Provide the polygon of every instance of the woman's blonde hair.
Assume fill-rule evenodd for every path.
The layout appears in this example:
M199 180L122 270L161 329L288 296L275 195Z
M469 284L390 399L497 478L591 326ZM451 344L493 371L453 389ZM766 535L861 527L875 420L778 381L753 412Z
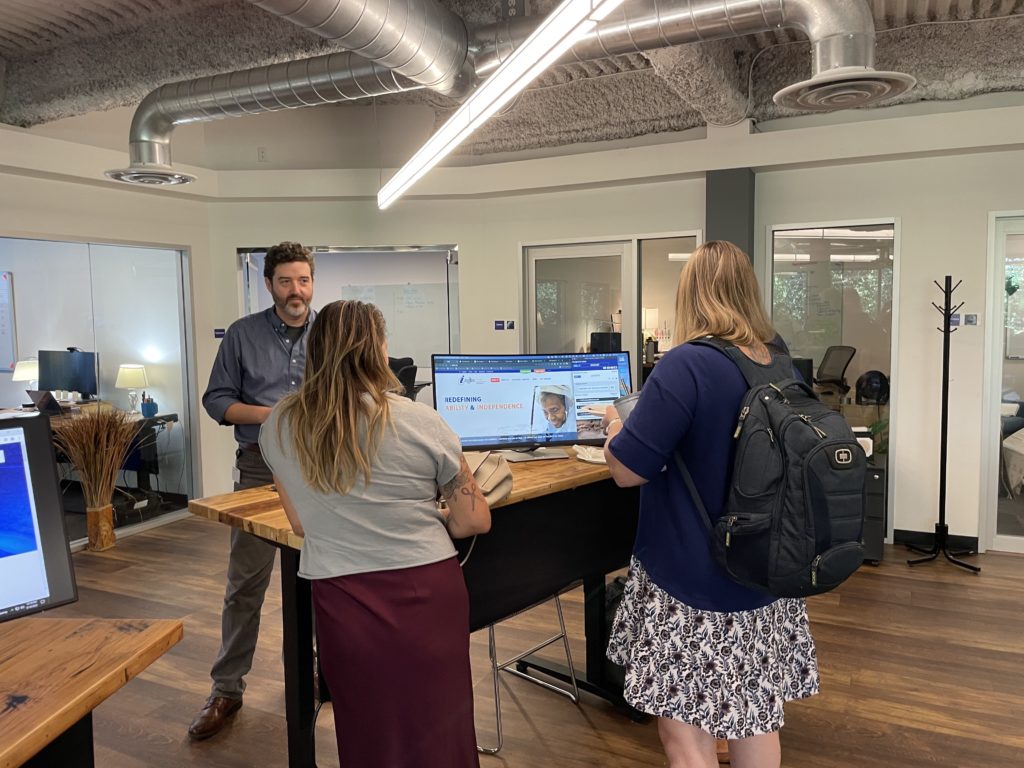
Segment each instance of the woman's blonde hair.
M707 335L714 335L740 346L751 346L758 348L772 340L776 335L762 305L760 292L751 261L741 248L727 241L710 241L698 246L681 271L677 291L674 342L679 344Z
M281 425L287 420L296 455L306 483L318 492L348 494L360 474L367 485L371 477L371 465L376 455L381 437L391 418L387 393L403 391L389 367L385 346L386 330L383 315L376 306L356 301L336 301L324 307L317 315L309 331L304 379L299 391L282 399L278 435L281 441Z

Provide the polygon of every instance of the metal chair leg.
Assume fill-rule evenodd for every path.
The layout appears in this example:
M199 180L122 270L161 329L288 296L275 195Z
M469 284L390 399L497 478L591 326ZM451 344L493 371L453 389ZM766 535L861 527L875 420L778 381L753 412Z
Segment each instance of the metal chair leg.
M502 748L503 742L499 680L498 672L500 668L497 661L494 624L488 626L488 640L489 658L491 663L495 700L497 744L493 747L476 746L479 753L495 755Z
M574 703L579 702L579 691L574 671L569 640L565 629L564 618L560 598L556 595L554 599L559 621L559 633L524 652L501 663L497 662L494 625L488 626L489 638L489 654L491 662L495 696L497 745L492 748L477 746L478 751L485 754L495 754L501 749L503 741L501 719L499 680L498 672L503 671L521 678L566 697ZM523 659L550 645L562 639L566 656L566 660L572 685L571 691L512 667Z

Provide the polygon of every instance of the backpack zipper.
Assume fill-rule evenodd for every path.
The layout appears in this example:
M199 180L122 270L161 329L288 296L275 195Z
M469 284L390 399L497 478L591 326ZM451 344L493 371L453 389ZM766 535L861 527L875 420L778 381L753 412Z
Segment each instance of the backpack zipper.
M744 406L741 410L736 428L734 432L733 438L736 439L738 438L742 429L743 423L748 415L750 410L750 406Z
M816 425L812 423L811 419L807 416L803 414L797 414L799 418L812 428L820 439L824 439L828 437L827 434Z
M816 588L818 579L818 572L822 558L822 555L818 554L813 560L811 566L811 586Z
M737 516L731 516L727 518L727 526L725 538L725 548L731 547L732 529L737 519Z

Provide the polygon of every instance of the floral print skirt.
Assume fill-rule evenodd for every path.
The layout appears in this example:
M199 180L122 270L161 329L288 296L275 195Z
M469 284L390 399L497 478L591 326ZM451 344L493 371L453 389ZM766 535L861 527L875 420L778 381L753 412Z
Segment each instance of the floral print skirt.
M810 633L804 600L784 598L758 609L728 613L699 610L678 601L652 582L638 559L633 559L621 604L616 614L607 651L608 659L626 668L624 697L631 706L646 713L688 723L720 739L738 739L777 731L784 725L783 703L817 694L819 683L815 645Z

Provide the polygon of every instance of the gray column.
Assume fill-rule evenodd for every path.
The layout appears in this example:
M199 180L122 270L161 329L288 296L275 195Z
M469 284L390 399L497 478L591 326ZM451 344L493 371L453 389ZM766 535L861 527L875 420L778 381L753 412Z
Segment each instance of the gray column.
M706 172L706 223L703 240L726 240L734 243L741 248L753 259L754 243L754 205L755 175L750 167Z

